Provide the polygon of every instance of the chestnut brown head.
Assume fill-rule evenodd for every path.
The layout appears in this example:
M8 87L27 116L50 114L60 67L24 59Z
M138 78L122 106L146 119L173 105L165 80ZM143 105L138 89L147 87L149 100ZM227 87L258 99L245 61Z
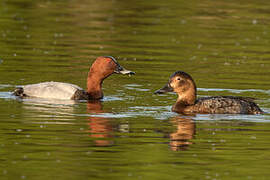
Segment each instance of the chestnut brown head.
M127 70L120 65L113 57L109 56L101 56L103 57L98 57L92 65L90 69L90 73L93 74L94 74L103 78L105 78L109 76L114 73L120 74L124 74L131 75L135 74L134 72Z
M134 72L124 69L113 57L109 56L103 56L97 58L92 65L88 74L87 83L87 92L88 96L92 99L100 99L103 97L102 86L103 80L108 77L112 74L114 73L123 74L129 74L127 75L135 74Z

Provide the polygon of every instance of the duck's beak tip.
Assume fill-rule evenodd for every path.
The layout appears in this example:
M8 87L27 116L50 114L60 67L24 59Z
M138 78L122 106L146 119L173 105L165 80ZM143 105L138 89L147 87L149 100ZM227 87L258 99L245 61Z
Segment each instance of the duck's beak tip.
M135 75L136 73L135 72L124 69L122 69L122 70L118 72L118 73L126 75L130 75L128 76L132 75Z

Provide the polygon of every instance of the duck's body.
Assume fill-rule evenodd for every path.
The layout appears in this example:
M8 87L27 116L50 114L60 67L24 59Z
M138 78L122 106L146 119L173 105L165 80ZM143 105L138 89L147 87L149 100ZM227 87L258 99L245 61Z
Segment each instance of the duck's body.
M86 97L75 96L77 95L75 94L83 94L87 95L87 92L83 90L83 89L76 85L67 83L59 82L44 82L42 83L26 85L22 87L15 90L13 94L24 97L34 97L54 99L70 99L75 100L86 99Z
M172 108L173 111L182 113L194 113L215 114L258 114L262 113L262 111L256 104L256 103L251 100L251 98L238 97L232 96L215 96L211 97L206 97L198 98L193 105L186 105L182 106L181 103L176 103Z
M116 60L112 57L99 57L92 65L88 74L87 83L87 92L80 87L76 85L68 83L58 82L46 82L35 84L26 85L16 89L15 88L14 95L22 97L33 97L53 99L63 99L82 100L101 99L103 96L102 88L102 84L103 80L109 76L114 73L131 74L135 73L124 69L123 67L118 64Z
M180 113L194 113L217 114L259 114L264 113L254 101L250 98L245 97L227 96L222 96L204 97L196 99L197 92L195 83L190 75L186 73L181 71L177 71L171 76L168 84L161 89L155 92L156 93L175 92L178 94L178 98L176 102L172 107L172 111Z

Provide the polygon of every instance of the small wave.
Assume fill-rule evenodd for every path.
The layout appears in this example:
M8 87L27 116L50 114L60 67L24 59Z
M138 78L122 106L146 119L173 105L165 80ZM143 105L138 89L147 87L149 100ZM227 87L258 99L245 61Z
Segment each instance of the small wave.
M141 87L143 85L135 84L127 84L123 87Z
M116 96L106 96L101 100L104 101L120 101L124 99Z
M150 91L150 89L142 88L138 88L142 86L143 85L135 84L128 84L123 87L130 90L140 91L145 92L146 91Z
M178 115L175 113L170 111L171 106L156 106L148 107L138 106L134 106L136 107L131 107L130 106L129 111L116 113L106 113L88 114L81 114L77 116L95 117L114 118L123 118L142 117L152 117L156 119L161 119L159 120L167 119L176 115Z
M0 84L0 89L9 88L10 87L14 87L12 85L8 84Z
M13 94L12 96L12 92L0 92L0 99L16 99L16 98Z
M267 114L265 115L248 115L230 114L198 114L192 119L199 121L218 121L235 120L241 121L256 122L270 122L270 118Z
M152 106L148 107L140 106L135 106L133 107L129 107L129 110L125 112L113 113L108 113L86 114L81 114L76 116L80 116L93 117L114 118L130 118L147 117L151 117L155 119L161 120L165 120L177 116L181 116L186 118L190 118L196 121L217 121L236 120L240 121L259 122L270 122L270 118L269 114L259 115L255 115L223 114L199 114L188 116L190 115L182 115L175 113L171 111L171 106Z
M242 89L244 90L236 89L227 89L211 88L196 88L200 91L205 91L203 92L214 91L228 91L233 93L237 93L250 92L259 92L267 94L270 94L270 90L254 89Z

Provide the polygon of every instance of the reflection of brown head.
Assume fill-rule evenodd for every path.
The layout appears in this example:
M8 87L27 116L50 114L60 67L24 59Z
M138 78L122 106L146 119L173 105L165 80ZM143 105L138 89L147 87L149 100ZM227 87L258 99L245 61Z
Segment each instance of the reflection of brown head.
M96 146L109 146L113 144L114 143L110 140L109 140L112 136L113 129L111 123L110 124L110 119L102 117L89 117L89 124L88 122L89 127L90 137L94 138L95 139L94 141ZM102 105L100 101L92 101L87 103L87 112L91 114L96 114L101 113L103 112L102 107Z
M193 137L195 133L195 123L192 119L188 118L176 117L171 120L172 124L176 126L176 131L170 134L170 146L173 151L183 150L187 148L192 142L190 141Z

